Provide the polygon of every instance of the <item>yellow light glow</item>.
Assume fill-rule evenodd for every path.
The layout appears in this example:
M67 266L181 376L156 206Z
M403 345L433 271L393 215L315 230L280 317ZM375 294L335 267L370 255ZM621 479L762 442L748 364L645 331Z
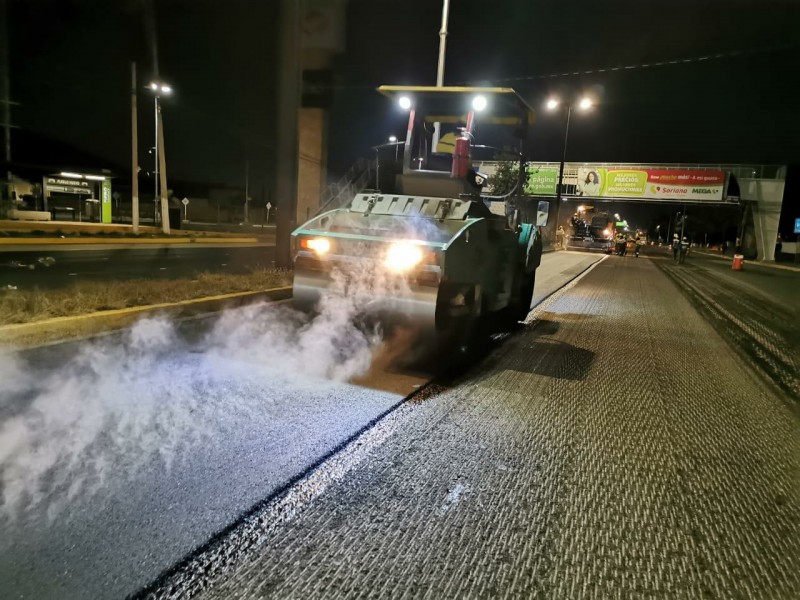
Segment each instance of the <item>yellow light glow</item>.
M385 264L390 270L398 273L407 272L421 262L423 258L423 250L419 245L411 242L398 242L390 245L386 255Z
M307 241L307 247L312 250L318 254L325 254L330 251L331 245L329 240L325 238L312 238Z
M607 237L611 235L611 231L608 228L603 231L603 234Z

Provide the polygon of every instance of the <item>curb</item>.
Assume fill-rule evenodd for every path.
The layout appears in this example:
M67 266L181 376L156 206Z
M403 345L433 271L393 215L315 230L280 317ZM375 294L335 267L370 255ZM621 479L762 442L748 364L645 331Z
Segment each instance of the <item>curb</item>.
M234 293L200 298L173 303L166 303L97 312L78 316L59 317L26 323L0 326L0 345L12 345L16 347L27 347L63 341L71 338L88 336L125 328L140 318L154 314L164 314L181 318L240 306L261 300L276 301L286 300L292 297L292 286L266 290Z

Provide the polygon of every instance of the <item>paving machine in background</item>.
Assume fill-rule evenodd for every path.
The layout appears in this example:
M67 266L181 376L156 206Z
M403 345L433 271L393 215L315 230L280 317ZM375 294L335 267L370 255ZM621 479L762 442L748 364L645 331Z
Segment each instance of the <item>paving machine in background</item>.
M346 206L319 214L292 232L295 248L293 293L295 307L313 311L326 290L334 286L356 286L380 280L365 308L388 327L396 325L413 328L420 336L459 343L495 315L511 323L523 320L530 310L536 272L542 253L541 227L546 225L549 204L539 202L533 218L523 218L520 208L526 162L521 152L514 155L520 167L519 181L502 196L486 194L490 181L471 166L478 153L496 156L500 151L477 141L512 138L520 149L533 119L533 111L512 88L382 86L377 90L408 114L406 141L377 148L376 189L355 194ZM433 148L437 133L448 141Z
M596 212L593 206L580 206L571 220L572 233L569 237L567 247L573 249L599 250L610 253L614 245L615 224L611 215L606 212Z

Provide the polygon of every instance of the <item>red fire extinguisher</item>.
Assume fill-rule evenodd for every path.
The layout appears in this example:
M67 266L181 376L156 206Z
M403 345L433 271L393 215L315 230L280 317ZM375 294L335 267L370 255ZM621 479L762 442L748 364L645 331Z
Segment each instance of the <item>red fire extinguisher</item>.
M451 177L456 178L466 178L470 167L470 140L469 135L465 129L461 129L459 137L455 140L451 173Z

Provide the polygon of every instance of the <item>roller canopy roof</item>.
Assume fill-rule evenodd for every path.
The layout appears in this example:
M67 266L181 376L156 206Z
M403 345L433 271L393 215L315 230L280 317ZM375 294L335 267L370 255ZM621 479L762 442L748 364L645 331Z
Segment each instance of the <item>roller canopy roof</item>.
M376 89L382 94L397 102L405 95L412 101L412 107L424 115L425 120L429 122L454 123L463 122L467 114L472 108L473 99L478 96L483 96L486 100L486 108L475 113L479 122L500 125L521 125L526 119L528 124L534 123L535 112L512 88L490 87L460 87L450 86L446 87L383 85Z

